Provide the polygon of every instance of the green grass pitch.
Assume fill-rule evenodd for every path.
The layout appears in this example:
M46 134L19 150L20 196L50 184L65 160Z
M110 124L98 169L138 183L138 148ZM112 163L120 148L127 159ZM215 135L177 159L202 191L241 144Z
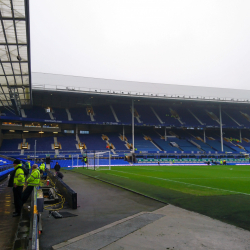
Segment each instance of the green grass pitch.
M124 166L111 167L111 170L101 170L102 168L96 171L81 168L73 170L80 173L102 180L139 193L156 199L163 202L172 204L186 209L204 214L209 216L241 227L250 230L250 166L246 165L204 166L187 166L189 165L181 166L174 165L158 166L148 166Z

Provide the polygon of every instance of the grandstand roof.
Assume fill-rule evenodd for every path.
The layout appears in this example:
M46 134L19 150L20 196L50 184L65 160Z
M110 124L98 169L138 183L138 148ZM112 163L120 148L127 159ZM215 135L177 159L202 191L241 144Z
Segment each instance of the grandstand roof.
M95 94L108 95L145 97L169 99L191 100L223 102L242 103L250 103L250 90L219 88L205 87L189 86L169 84L150 83L142 82L128 81L105 79L92 78L86 77L61 75L42 73L32 73L33 85L33 89L40 90L51 90L56 91L91 93Z
M29 0L1 0L0 5L0 78L0 106L9 106L9 108L13 108L15 112L20 114L20 109L21 105L30 104L31 100L31 87L30 64L30 48L29 15Z

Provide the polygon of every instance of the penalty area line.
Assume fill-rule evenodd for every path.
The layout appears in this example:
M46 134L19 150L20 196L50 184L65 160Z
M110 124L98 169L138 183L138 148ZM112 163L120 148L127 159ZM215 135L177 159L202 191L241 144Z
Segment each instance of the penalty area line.
M224 189L216 188L200 185L178 181L170 179L159 178L159 177L148 176L132 173L122 171L114 170L113 171L129 174L135 175L143 177L151 178L167 181L172 182L179 183L187 185L195 186L200 187L211 189L223 191L234 193L242 194L247 195L249 196L250 194L246 193L240 192L229 190Z

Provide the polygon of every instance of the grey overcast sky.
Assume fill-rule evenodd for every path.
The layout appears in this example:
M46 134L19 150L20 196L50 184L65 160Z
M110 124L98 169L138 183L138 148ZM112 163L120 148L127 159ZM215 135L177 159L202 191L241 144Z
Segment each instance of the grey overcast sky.
M250 89L250 0L70 0L30 0L31 29L31 48L32 72L39 72L110 79L159 83L246 89Z

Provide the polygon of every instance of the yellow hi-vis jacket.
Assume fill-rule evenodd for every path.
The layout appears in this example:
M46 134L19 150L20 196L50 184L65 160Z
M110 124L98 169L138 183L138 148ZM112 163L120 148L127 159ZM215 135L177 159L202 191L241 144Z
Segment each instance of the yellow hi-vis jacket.
M29 171L31 168L30 161L29 163L28 161Z
M27 180L28 186L39 186L40 182L40 171L37 169L34 170L33 169L30 176Z
M18 186L23 186L25 182L25 178L23 169L21 168L17 169L17 168L22 166L22 164L19 164L13 168L16 170L13 183L14 185L16 184Z
M45 164L43 162L40 166L40 170L45 171Z

